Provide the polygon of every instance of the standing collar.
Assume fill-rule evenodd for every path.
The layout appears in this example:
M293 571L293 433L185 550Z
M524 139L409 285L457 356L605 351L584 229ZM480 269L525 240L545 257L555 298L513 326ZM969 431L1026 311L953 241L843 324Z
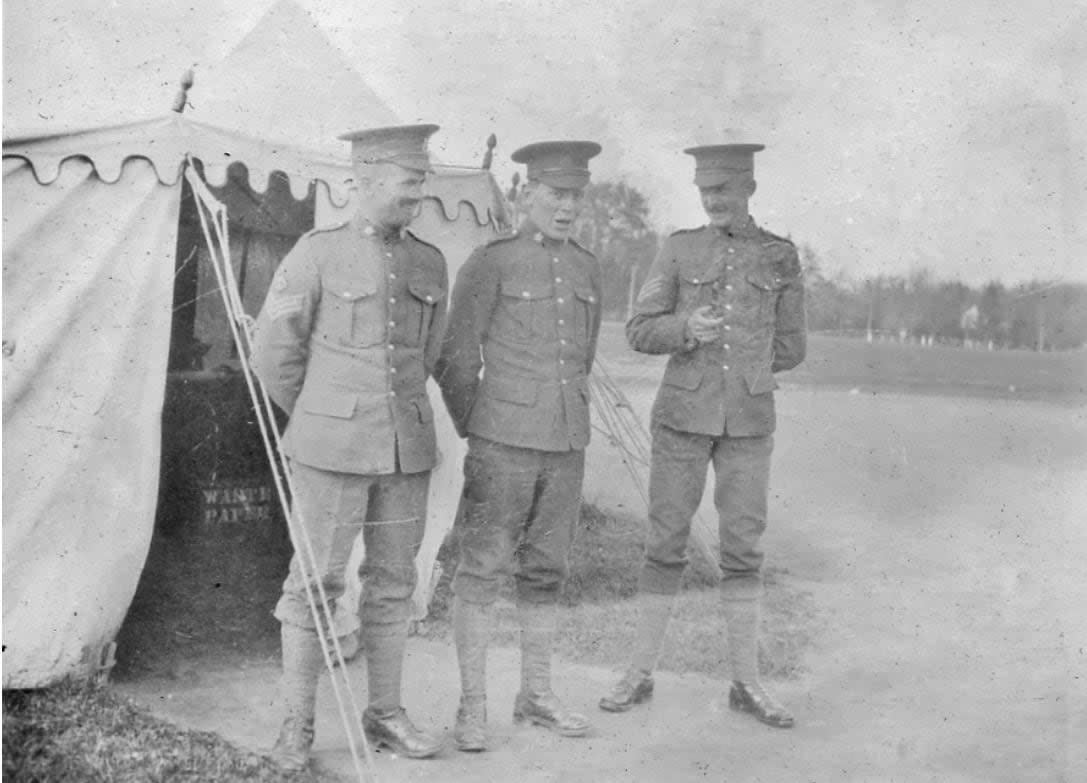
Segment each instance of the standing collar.
M374 224L367 219L361 216L357 216L354 222L357 228L364 236L371 237L375 237L385 242L391 242L403 240L407 233L407 227L400 227L399 229L383 228Z
M754 236L758 233L758 228L752 217L748 216L747 220L739 226L728 229L720 228L710 223L708 227L714 236L727 237L749 238Z
M522 223L517 233L520 236L528 239L535 243L545 246L564 246L570 241L569 238L561 240L553 239L546 236L531 219L526 218Z

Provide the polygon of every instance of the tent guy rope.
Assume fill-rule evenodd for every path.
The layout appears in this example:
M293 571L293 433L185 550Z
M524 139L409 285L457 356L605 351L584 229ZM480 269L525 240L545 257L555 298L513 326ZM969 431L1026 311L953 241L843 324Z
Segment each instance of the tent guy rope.
M634 411L631 404L598 356L589 377L594 418L594 428L608 438L609 443L621 452L621 460L645 506L649 509L648 480L651 452L651 441L649 432ZM700 557L691 564L705 572L707 576L716 577L718 573L713 529L700 512L696 512L692 526L691 545Z
M193 191L203 231L237 351L241 368L251 397L274 480L278 499L288 522L291 540L300 562L307 598L314 621L355 769L360 783L377 783L372 750L362 730L362 713L352 689L339 640L333 631L333 611L321 580L313 577L319 572L311 541L303 520L292 513L288 498L293 496L290 467L284 454L270 398L255 377L249 364L253 319L245 313L229 252L228 220L225 206L216 199L198 173L192 158L187 158L185 176ZM360 757L357 745L361 745L364 759Z

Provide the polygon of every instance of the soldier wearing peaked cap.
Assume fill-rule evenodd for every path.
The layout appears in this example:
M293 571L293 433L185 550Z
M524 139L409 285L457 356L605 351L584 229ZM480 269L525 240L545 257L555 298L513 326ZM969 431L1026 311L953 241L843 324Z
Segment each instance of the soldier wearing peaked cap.
M459 435L468 438L461 511L454 529L460 556L453 580L453 620L463 688L453 736L459 750L480 752L486 748L485 660L494 603L502 575L513 573L521 627L522 683L514 705L514 720L536 723L564 736L582 736L591 729L586 718L566 708L551 689L550 665L558 595L568 571L568 552L579 511L585 449L590 437L588 375L594 359L601 314L601 278L596 258L570 238L589 178L588 162L601 148L593 142L540 142L517 150L511 157L528 168L523 197L528 215L516 234L476 249L458 273L436 376Z
M436 362L444 321L448 288L446 263L440 251L406 231L422 200L422 189L430 164L426 146L437 125L419 125L365 130L340 137L350 141L360 203L356 216L345 224L306 233L282 261L256 323L252 364L270 396L290 417L283 441L293 475L295 523L306 530L317 562L317 574L295 553L275 614L282 627L284 724L272 755L285 768L304 768L312 746L316 688L324 657L306 595L306 577L321 581L333 610L332 627L322 630L340 638L358 631L360 619L367 666L369 704L362 725L371 742L405 756L420 758L437 754L442 743L412 723L401 704L402 665L416 575L414 561L423 536L430 473L436 462L435 433L425 383ZM366 548L359 575L366 587L360 613L343 605L345 565L360 529Z
M655 667L687 560L685 554L693 516L701 501L708 465L712 465L716 481L714 497L719 519L721 594L732 675L729 705L777 728L792 727L794 718L760 686L757 668L758 633L762 590L760 539L766 524L768 485L773 440L775 373L796 367L805 356L804 292L797 252L793 244L758 227L747 212L754 189L753 161L762 144L728 144L686 149L696 160L695 178L710 225L676 233L665 241L648 274L627 327L628 342L637 352L671 355L653 409L649 528L639 586L640 618L633 658L625 675L599 705L607 711L624 711L652 696Z

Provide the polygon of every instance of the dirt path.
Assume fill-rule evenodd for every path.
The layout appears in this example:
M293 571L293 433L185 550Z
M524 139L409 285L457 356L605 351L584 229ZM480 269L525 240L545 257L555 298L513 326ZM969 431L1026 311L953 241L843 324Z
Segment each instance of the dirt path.
M822 626L803 678L774 686L798 714L797 729L778 732L727 711L720 682L662 673L652 708L624 716L605 715L593 706L613 672L561 662L562 694L596 720L596 736L584 741L561 740L536 729L512 727L509 712L517 681L517 657L511 649L496 650L491 659L491 718L496 747L486 755L468 756L451 751L431 763L378 757L380 780L631 781L1076 781L1087 780L1087 631L1085 627L1087 540L1087 411L1037 403L856 394L787 388L779 400L780 427L767 551L795 584L812 591ZM266 746L276 730L274 666L195 674L192 681L143 681L122 686L124 692L183 725L214 730L247 748ZM457 699L455 655L445 644L417 639L410 647L408 705L415 717L434 727L450 727ZM605 508L632 505L621 469L598 443L586 498ZM323 691L317 755L320 765L352 775L331 694ZM634 395L635 409L647 410L650 391ZM362 664L351 664L352 677L362 678Z

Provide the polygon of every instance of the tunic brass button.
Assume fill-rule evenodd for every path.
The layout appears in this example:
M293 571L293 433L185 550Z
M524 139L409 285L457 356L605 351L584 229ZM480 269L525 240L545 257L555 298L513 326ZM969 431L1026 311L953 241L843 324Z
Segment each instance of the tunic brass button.
M725 343L723 346L724 350L728 351L729 349L730 351L730 344Z
M730 331L731 329L731 325L725 323L723 327L725 331Z
M725 304L725 309L729 311L731 311L733 308L731 304Z
M427 295L426 299L428 303L429 302L433 302L433 296L431 295Z
M522 294L523 298L528 298L530 297L530 293L527 291L523 291Z
M733 286L730 284L726 284L725 286L725 290L727 291L731 291L733 290Z
M697 284L700 282L699 279L695 278L691 281L695 284Z
M729 369L729 365L723 365L723 370L728 371Z
M732 254L736 253L735 252L734 248L730 247L728 249L728 253Z
M343 297L345 298L349 298L351 297L351 293L348 291L347 291L343 293Z
M393 321L389 321L388 324L389 327L395 327L395 322Z
M557 299L558 304L562 304L564 303L564 299L560 297Z
M390 297L388 302L395 305L396 299L395 297Z
M389 278L392 279L396 279L396 274L392 272L389 273Z
M558 322L559 325L564 325L564 321L563 319L559 319Z

